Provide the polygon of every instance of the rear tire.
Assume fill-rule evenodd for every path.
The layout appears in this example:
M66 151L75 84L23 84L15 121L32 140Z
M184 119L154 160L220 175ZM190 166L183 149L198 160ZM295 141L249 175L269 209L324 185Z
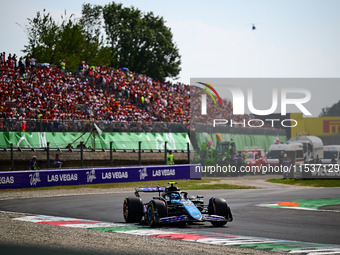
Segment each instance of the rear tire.
M160 200L151 200L147 207L147 209L146 220L149 226L154 227L158 225L159 225L159 219L167 216L167 208L165 202Z
M133 223L140 222L142 218L143 214L143 208L142 199L138 197L126 197L123 204L123 213L125 221L129 223Z
M228 221L232 221L232 216L231 211L225 199L221 198L215 198L213 197L209 199L208 212L209 215L216 215L225 217L228 220L224 221L212 221L211 224L216 227L220 227L226 225Z

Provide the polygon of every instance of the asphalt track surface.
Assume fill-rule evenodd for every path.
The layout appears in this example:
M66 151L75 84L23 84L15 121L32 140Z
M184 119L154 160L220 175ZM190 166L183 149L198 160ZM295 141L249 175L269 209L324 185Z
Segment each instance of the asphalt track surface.
M278 208L258 207L259 204L294 200L336 198L340 197L340 188L323 188L293 187L279 184L276 188L274 185L269 188L264 189L248 190L218 190L190 191L188 195L204 195L206 203L211 196L227 198L228 203L232 210L234 217L234 221L229 223L224 227L218 228L212 227L210 223L203 223L186 226L185 228L194 231L230 234L239 235L260 237L329 244L340 244L340 211L312 211ZM37 198L0 200L0 210L45 215L75 218L109 222L116 222L120 223L124 222L122 211L122 206L124 198L128 196L134 196L132 188L130 193L93 194ZM142 194L143 201L147 201L153 197L149 194Z

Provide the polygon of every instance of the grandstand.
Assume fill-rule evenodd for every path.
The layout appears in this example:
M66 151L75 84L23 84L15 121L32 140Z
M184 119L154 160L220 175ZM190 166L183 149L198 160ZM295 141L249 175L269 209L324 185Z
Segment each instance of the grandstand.
M158 121L186 123L189 121L189 86L180 83L174 84L154 80L144 75L118 69L85 65L75 74L68 72L63 72L60 68L49 66L26 67L23 73L19 68L11 68L2 62L0 78L1 118L6 119L25 120L87 120L124 121L141 121L145 122Z
M87 123L95 121L110 123L116 123L116 127L108 128L107 132L112 132L118 129L124 129L123 123L130 123L124 128L134 122L138 122L136 131L145 131L145 127L156 122L189 124L191 116L198 116L201 123L215 116L219 116L226 119L236 118L237 121L243 119L250 120L252 116L246 115L232 116L232 104L226 100L223 100L223 107L210 107L207 116L199 116L198 94L203 92L183 83L174 83L156 80L143 74L134 73L126 68L114 68L102 66L90 66L84 60L80 63L76 73L67 72L60 67L52 66L48 64L39 64L33 67L27 61L18 65L10 59L0 62L0 131L42 131L40 126L34 125L35 120L44 123L56 123L43 131L66 132L74 131L74 121ZM24 123L21 127L4 126L13 120L22 122L26 121L30 124ZM195 96L194 101L190 102L190 93ZM189 109L192 104L192 115ZM144 125L144 129L140 126Z
M217 115L227 119L232 117L232 104L223 99L224 108L210 107L211 112L206 116L199 116L197 102L190 102L191 95L200 93L186 84L155 80L143 74L134 73L126 68L115 68L90 65L83 60L75 73L69 72L59 66L53 66L48 63L31 65L29 59L20 58L19 63L3 54L0 61L0 132L13 134L27 141L28 137L21 134L33 132L46 132L47 134L41 135L35 144L20 148L19 143L13 144L15 150L46 149L46 144L40 142L47 137L52 137L54 132L75 132L73 141L60 140L64 142L52 144L51 149L63 150L71 143L73 148L79 147L79 137L84 133L93 133L94 122L101 131L109 133L128 133L132 132L153 133L179 133L186 134L183 138L179 151L186 152L188 136L190 132L190 121L198 123L206 123L207 119ZM98 144L104 152L110 146L108 140L101 138L95 142L95 136L86 138L89 142L88 149L96 149ZM10 137L0 137L2 141L0 145L5 151L9 151ZM164 153L164 147L159 150L158 142L153 141L156 147L149 150ZM251 116L237 116L238 119L251 119ZM190 120L191 110L198 119ZM134 141L136 146L131 151L138 151L138 141ZM184 155L179 162L185 162L188 158ZM22 160L28 160L30 155L28 154ZM171 142L168 149L177 149L171 147ZM117 142L113 146L119 146ZM4 158L8 160L8 154ZM92 156L86 156L91 160ZM126 156L127 160L132 157ZM122 158L122 162L126 159Z

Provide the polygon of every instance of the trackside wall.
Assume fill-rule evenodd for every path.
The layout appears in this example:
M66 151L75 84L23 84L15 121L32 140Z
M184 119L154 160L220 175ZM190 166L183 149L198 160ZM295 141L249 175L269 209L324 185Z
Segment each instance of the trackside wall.
M197 164L186 164L184 165L149 166L106 168L71 169L63 170L50 170L28 171L22 171L0 172L0 189L7 189L30 188L55 186L72 185L80 185L106 183L132 182L143 181L186 179L201 179L201 173L195 171Z

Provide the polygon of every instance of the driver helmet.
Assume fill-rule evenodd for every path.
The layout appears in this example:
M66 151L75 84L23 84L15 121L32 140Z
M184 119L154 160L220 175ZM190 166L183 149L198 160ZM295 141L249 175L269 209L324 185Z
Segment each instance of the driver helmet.
M171 193L171 199L179 199L180 197L181 196L177 193Z

